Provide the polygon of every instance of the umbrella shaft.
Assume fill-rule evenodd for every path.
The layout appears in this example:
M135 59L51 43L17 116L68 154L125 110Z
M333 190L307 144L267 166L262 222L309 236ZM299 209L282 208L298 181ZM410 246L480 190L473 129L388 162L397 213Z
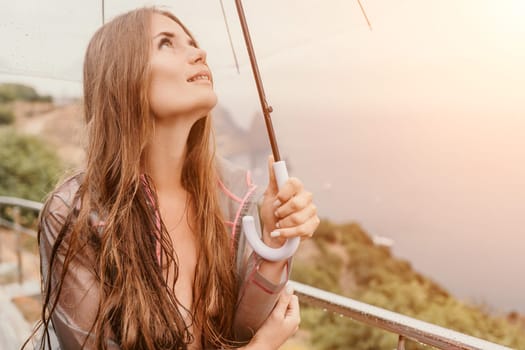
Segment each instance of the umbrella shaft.
M275 162L281 160L271 119L270 113L272 112L272 108L267 103L264 90L255 55L244 12L242 5L241 0L237 0L235 1L246 45L250 59L250 61L256 84L260 101L264 116L267 130Z

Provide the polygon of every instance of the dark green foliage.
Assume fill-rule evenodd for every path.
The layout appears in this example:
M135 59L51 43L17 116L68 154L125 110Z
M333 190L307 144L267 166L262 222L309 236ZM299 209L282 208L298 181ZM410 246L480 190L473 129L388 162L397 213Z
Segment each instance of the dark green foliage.
M0 125L5 125L14 123L15 117L11 107L5 104L0 104Z
M40 96L34 88L22 84L10 83L0 84L0 103L4 103L13 101L18 100L26 101L30 101L37 102L35 101L48 102L52 102L52 96Z
M34 137L17 134L13 129L5 129L0 131L0 195L18 197L38 201L42 201L45 196L54 186L62 169L59 159L52 150L47 147L43 142Z
M293 268L291 276L293 280L327 290L340 293L339 283L340 273L342 265L341 259L336 255L327 254L321 259L313 259L307 264L295 264Z
M525 349L525 329L509 322L506 318L491 315L481 306L469 305L456 299L436 283L413 270L410 263L393 257L388 248L374 245L369 235L356 224L336 225L324 220L313 238L318 249L316 258L306 261L297 258L292 273L292 279L396 312L516 349ZM378 349L392 350L397 346L397 335L318 309L302 305L301 313L302 323L301 328L309 331L312 349L321 350L344 349L373 350ZM406 350L431 349L427 346L410 341L406 343ZM340 287L344 279L353 281L357 285L352 289ZM341 245L348 255L344 258L333 252L341 250Z

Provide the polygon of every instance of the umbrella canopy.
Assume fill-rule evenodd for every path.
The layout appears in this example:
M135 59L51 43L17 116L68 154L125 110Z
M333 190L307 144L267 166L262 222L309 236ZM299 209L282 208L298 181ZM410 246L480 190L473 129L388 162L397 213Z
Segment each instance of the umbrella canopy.
M285 163L281 159L270 115L272 108L267 101L247 21L242 1L236 0L235 5L243 35L252 70L261 108L263 114L272 151L276 163L274 164L275 174L280 188L287 179L288 175ZM52 65L43 66L39 64L35 64L34 60L39 55L19 55L15 53L10 56L16 58L28 57L27 64L31 64L31 68L20 68L20 62L6 62L6 71L12 70L15 74L26 75L33 74L42 76L47 74L63 80L73 79L79 69L74 65L66 66L65 70L62 66ZM299 242L298 236L291 240L279 250L266 247L258 237L253 223L247 224L252 221L243 220L248 239L253 248L262 256L271 260L281 260L290 256L297 249ZM240 72L235 48L223 0L219 1L229 41L231 46L236 69ZM101 0L99 11L101 15L101 25L106 21L106 2ZM31 30L24 30L23 26L19 26L20 32L24 32L24 37L27 41L36 40L30 36ZM50 37L52 41L56 43L57 36L55 31ZM199 17L206 18L207 14L203 11L199 11ZM82 41L83 34L77 33L77 41ZM76 28L71 22L66 24L66 28ZM285 36L278 34L274 37L280 38ZM69 16L69 21L73 20L75 16ZM273 16L263 18L271 20ZM65 34L70 31L63 28ZM213 7L206 6L207 11ZM192 9L196 8L194 2ZM363 12L362 6L360 2L359 3ZM58 13L64 10L60 9ZM178 14L181 18L184 16ZM78 62L78 58L74 61Z
M83 57L88 41L103 21L129 10L153 3L142 0L131 0L124 2L113 0L105 0L85 2L73 2L65 0L52 0L44 2L36 0L24 0L3 5L0 15L0 39L3 45L0 55L0 81L12 81L27 82L36 87L43 86L55 96L72 97L81 95L81 80ZM308 57L301 58L301 62L290 62L289 53L324 43L338 33L344 32L351 28L367 28L357 2L346 0L317 1L313 0L291 1L268 0L264 2L249 0L243 3L265 85L269 91L271 103L272 91L277 87L290 86L287 96L298 96L301 77L295 74L297 63L304 68L310 65ZM215 89L222 104L227 106L237 116L242 116L245 128L250 124L253 112L260 109L255 85L234 0L217 0L171 1L155 1L156 6L165 7L177 15L193 33L201 46L208 52L208 62L214 75ZM272 86L267 86L268 70L278 71L274 75ZM231 46L236 51L237 60L233 58ZM238 60L240 75L235 67ZM226 17L229 25L229 32L225 23ZM287 71L283 75L279 71Z
M245 91L251 91L250 97L252 109L261 110L267 127L272 151L276 160L281 158L276 141L260 76L253 77L251 71L260 72L254 60L255 52L251 51L252 63L251 67L246 47L252 48L245 40L250 35L247 31L246 12L257 52L257 59L276 62L275 58L289 50L323 40L340 30L346 19L327 20L347 11L335 1L330 7L324 2L309 0L283 3L275 0L262 2L246 1L245 6L239 5L242 1L208 0L190 1L156 1L155 6L165 7L175 13L194 34L201 47L208 51L208 63L214 75L215 87L221 101L223 92L231 91L232 86L243 86ZM63 0L54 0L45 3L35 0L10 3L0 15L0 23L3 23L0 38L4 44L4 49L0 57L0 80L7 75L23 81L30 77L53 79L53 83L61 87L61 92L67 95L81 95L81 78L83 57L88 41L99 26L120 13L152 3L141 0L131 0L124 3L114 0L103 0L80 4ZM361 2L357 0L354 9L364 11Z
M0 74L23 75L73 81L80 81L83 56L88 41L104 19L108 20L116 15L140 6L151 5L151 1L133 0L124 2L113 0L78 2L62 0L53 0L44 2L36 0L16 1L3 6L0 15L0 39L4 45L0 59ZM278 54L284 50L320 39L338 31L346 21L330 21L331 25L326 28L324 19L338 15L341 6L327 7L325 2L309 0L292 2L298 6L289 3L283 7L280 0L261 1L245 1L244 6L259 56L263 58ZM156 6L165 7L175 13L192 31L203 48L207 50L210 65L215 72L231 71L236 64L229 48L228 35L223 15L223 11L229 22L232 42L239 58L240 65L245 66L249 63L235 6L234 1L221 1L196 0L192 1L155 1ZM310 25L319 21L323 23L324 28L321 32L317 26ZM311 11L317 6L320 11Z

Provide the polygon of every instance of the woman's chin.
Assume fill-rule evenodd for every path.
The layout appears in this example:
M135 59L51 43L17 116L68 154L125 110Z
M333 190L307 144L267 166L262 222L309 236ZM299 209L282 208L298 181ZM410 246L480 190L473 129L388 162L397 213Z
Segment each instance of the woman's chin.
M217 95L214 90L212 90L210 96L211 94L210 99L213 101L214 107L217 103L218 99Z
M206 114L210 112L217 104L218 102L218 98L214 91L212 89L212 92L207 97L205 101L203 100L204 108L207 108L208 110Z

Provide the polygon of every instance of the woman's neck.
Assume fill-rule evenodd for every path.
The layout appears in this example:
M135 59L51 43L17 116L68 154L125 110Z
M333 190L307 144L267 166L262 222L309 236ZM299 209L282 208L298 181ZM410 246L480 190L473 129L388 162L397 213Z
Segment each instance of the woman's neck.
M173 121L169 123L156 122L154 133L147 149L146 171L153 181L158 192L170 192L182 190L181 176L187 150L187 140L193 123L190 123L181 118L177 121Z

